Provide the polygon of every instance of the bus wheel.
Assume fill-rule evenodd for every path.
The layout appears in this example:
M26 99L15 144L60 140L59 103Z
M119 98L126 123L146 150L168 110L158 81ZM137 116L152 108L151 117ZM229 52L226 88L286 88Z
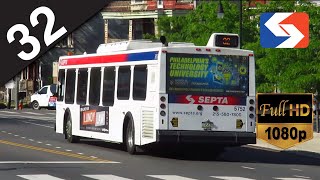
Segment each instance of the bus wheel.
M132 120L130 120L127 126L126 133L126 146L127 152L131 154L135 154L136 152L136 147L134 141L134 125Z
M68 142L73 143L75 143L79 141L79 137L72 135L72 120L70 115L68 115L67 121L65 125L65 131Z

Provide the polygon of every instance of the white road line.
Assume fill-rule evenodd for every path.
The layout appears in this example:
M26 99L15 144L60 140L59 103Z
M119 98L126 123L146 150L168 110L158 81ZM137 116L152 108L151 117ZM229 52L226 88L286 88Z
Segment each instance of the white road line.
M7 113L12 114L16 114L18 112L8 111L0 111L0 113Z
M11 135L13 133L7 133Z
M45 144L48 146L53 146L50 144Z
M43 142L38 141L37 143L41 144Z
M176 175L147 175L147 176L160 179L167 180L195 180L197 179L188 178Z
M73 151L68 149L67 149L64 151L69 151L67 152Z
M39 115L45 115L43 114L31 112L22 112L26 114Z
M290 170L297 171L303 171L301 169L297 169L293 168Z
M56 113L45 113L48 115L56 115Z
M19 177L30 180L44 180L42 179L51 180L63 180L65 179L58 178L50 175L44 174L36 174L32 175L18 175Z
M272 179L285 180L305 180L302 178L287 178L279 177L275 177ZM309 179L304 179L307 180Z
M98 157L92 156L89 157L93 158L97 158Z
M118 163L120 162L108 161L0 161L0 164L107 164L114 163Z
M245 166L241 166L242 168L254 170L255 168Z
M132 179L120 177L119 176L111 175L105 174L107 175L83 175L83 176L94 179L99 180L132 180Z
M310 179L310 177L297 175L294 175L294 177L302 178L309 179Z
M54 128L54 127L41 124L34 123L22 121L21 122L29 124L31 124L44 127L50 128Z
M26 137L22 137L20 138L26 139Z
M18 137L20 135L15 135L13 136Z
M54 148L60 149L62 147L56 147Z
M33 139L29 139L29 141L35 141Z
M255 180L253 179L241 177L237 177L227 176L210 176L210 177L218 179L229 180Z
M76 154L83 155L83 153L82 153L78 153Z
M2 131L0 132L6 133L6 131Z

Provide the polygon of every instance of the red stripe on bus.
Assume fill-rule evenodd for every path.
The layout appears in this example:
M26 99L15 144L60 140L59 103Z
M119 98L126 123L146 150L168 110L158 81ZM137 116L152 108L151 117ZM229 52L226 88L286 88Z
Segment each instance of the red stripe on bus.
M66 59L60 60L59 66L77 65L90 64L107 63L119 62L123 62L127 60L127 54L119 54L121 55L116 55L100 56L84 57L80 58L76 58Z

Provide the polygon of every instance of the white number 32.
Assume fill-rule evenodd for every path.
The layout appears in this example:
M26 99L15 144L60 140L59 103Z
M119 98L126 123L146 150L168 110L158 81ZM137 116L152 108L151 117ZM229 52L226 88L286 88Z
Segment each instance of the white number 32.
M47 24L44 33L44 41L47 46L51 45L53 42L62 36L67 32L66 28L64 26L62 27L54 33L52 35L52 31L54 24L55 20L55 16L52 10L47 7L42 6L36 9L31 13L30 18L31 25L34 27L38 25L39 23L38 19L37 18L40 14L44 14L47 18ZM9 43L11 43L15 40L14 35L16 32L20 32L22 34L22 38L19 41L21 45L28 43L32 46L32 51L28 53L22 51L17 55L23 60L30 60L37 56L40 51L41 48L40 43L37 38L34 37L29 35L29 29L23 24L16 24L9 29L7 33L7 39Z

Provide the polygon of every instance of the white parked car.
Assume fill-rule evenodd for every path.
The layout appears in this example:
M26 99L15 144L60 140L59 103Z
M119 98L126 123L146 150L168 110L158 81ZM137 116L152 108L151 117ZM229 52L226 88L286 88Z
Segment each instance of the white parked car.
M31 95L31 101L30 105L33 109L48 108L55 108L56 104L57 96L56 98L57 89L57 85L55 84L50 84L52 85L48 85L44 86L38 91Z

